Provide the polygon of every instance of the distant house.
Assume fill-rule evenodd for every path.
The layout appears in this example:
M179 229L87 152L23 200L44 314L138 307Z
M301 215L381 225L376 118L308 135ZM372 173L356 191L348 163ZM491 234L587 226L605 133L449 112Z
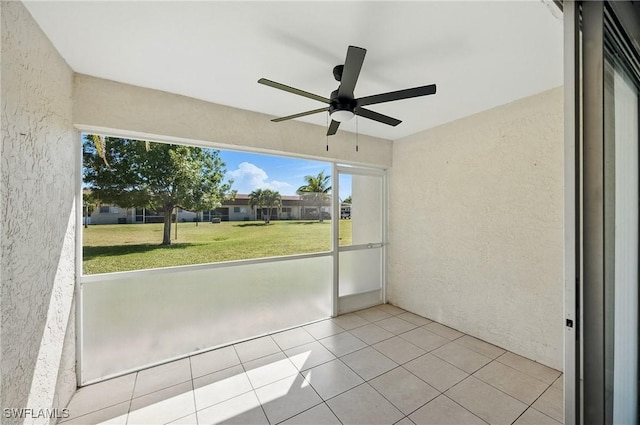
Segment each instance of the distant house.
M102 204L97 206L89 216L87 224L114 224L133 223L135 220L135 209L130 208L128 209L118 207L117 205Z
M203 221L208 222L217 217L222 221L239 221L262 220L268 213L268 208L250 207L248 194L237 194L234 200L227 200L219 207L213 210L196 212L178 209L178 221L183 222ZM102 204L94 209L89 216L88 224L111 224L156 223L163 222L164 214L162 210L127 208L122 208L116 205ZM290 220L319 219L318 207L309 203L299 196L281 196L282 204L281 208L273 208L271 212L271 220ZM331 205L321 207L323 218L331 218Z

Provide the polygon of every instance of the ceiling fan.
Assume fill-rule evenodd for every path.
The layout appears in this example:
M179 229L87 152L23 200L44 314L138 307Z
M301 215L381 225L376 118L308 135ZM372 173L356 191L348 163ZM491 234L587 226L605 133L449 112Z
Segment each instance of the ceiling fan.
M333 76L340 84L337 90L333 91L328 98L311 93L263 78L259 79L258 83L322 102L329 106L274 119L273 122L279 122L328 111L332 120L327 132L327 136L334 135L337 131L340 123L348 120L357 115L395 127L403 121L364 108L364 106L434 94L436 93L436 85L434 84L368 96L358 98L354 98L354 91L366 53L366 49L349 45L344 65L338 65L333 68Z

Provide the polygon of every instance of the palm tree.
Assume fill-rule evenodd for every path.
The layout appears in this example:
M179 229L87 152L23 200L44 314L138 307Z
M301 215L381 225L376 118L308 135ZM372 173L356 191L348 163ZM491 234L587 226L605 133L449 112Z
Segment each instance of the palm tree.
M280 208L282 203L281 200L281 196L279 192L267 189L263 190L264 204L267 207L268 211L266 222L269 225L273 207L274 208Z
M265 224L269 224L272 211L274 207L280 208L281 204L281 196L279 192L266 189L256 189L250 193L249 198L249 204L252 208L257 206L260 209L267 208L267 214L264 218L265 220Z
M105 137L98 135L93 134L89 134L84 137L92 143L98 155L104 162L107 167L110 167L106 157L107 145L106 147L107 142ZM144 141L146 151L149 152L150 150L150 141Z
M330 175L324 175L324 171L322 171L316 176L308 175L304 177L306 184L298 188L297 193L305 199L308 200L317 207L318 211L319 221L323 223L322 206L325 205L328 198L328 195L331 190L331 185L329 187Z
M262 209L264 205L265 201L264 196L263 189L256 189L250 193L249 198L249 204L251 208L258 207L258 209ZM257 220L257 215L256 218Z

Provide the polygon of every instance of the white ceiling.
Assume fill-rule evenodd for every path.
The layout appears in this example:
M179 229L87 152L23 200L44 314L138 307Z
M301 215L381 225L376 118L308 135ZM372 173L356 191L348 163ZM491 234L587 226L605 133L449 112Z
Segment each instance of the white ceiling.
M404 120L394 128L362 118L358 119L358 132L394 140L443 123L558 86L562 84L562 20L555 6L537 1L515 2L293 2L143 1L29 2L25 5L63 57L76 72L183 95L275 116L282 116L322 107L321 103L257 84L258 78L263 77L326 97L339 85L332 77L332 67L343 62L349 44L368 49L355 93L358 97L433 83L437 84L437 95L370 106L372 110ZM299 120L326 126L327 114L317 114ZM342 125L341 129L355 131L355 119Z

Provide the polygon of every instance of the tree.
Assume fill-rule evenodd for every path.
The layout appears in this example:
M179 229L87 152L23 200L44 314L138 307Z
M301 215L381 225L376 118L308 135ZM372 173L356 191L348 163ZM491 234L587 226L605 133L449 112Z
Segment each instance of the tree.
M352 196L350 195L341 202L348 204L352 204Z
M170 235L172 211L176 207L194 211L217 208L226 197L234 195L230 192L232 181L223 182L226 170L218 151L204 148L141 141L121 138L105 137L100 148L96 149L95 136L86 135L83 142L83 175L85 184L102 202L115 204L123 208L139 208L160 209L164 210L164 227L162 245L170 245Z
M250 193L249 196L249 205L251 208L258 207L258 209L262 209L264 206L264 200L263 189L256 189ZM256 218L257 220L257 215Z
M281 196L279 192L267 189L263 191L263 193L265 206L267 207L268 211L266 223L269 224L272 213L272 208L276 208L280 209L282 204Z
M316 176L308 175L304 177L306 184L297 189L297 193L305 200L317 207L318 211L319 221L323 223L322 206L327 204L329 198L329 194L331 190L331 186L328 186L330 179L330 175L324 175L324 171L322 171Z
M279 192L268 189L256 189L250 193L249 198L249 204L252 208L257 206L260 209L267 207L267 214L264 218L266 224L269 224L273 208L280 208L282 203L281 200L281 196Z

